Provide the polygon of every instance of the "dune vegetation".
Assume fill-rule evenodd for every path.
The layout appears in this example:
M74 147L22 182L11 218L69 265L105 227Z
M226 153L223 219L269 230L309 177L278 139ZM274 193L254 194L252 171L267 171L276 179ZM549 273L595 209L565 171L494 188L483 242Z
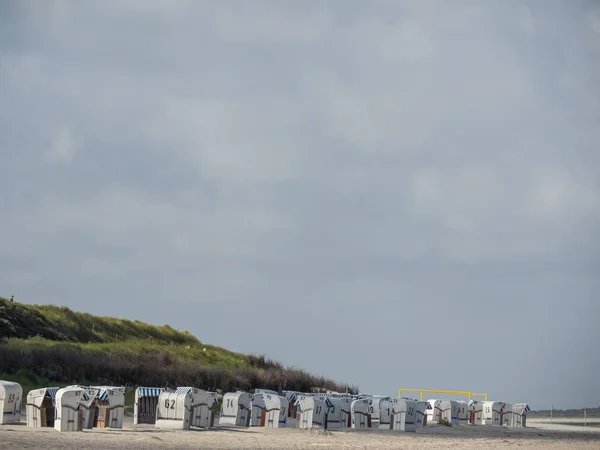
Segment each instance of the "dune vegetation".
M262 355L247 355L204 343L187 331L178 331L167 325L157 326L133 320L97 316L73 311L67 307L26 305L0 297L0 378L21 382L26 391L43 385L96 384L135 386L193 386L214 391L249 390L260 388L307 391L317 387L340 391L357 392L357 388L344 385L328 378L314 376L305 371L278 363Z

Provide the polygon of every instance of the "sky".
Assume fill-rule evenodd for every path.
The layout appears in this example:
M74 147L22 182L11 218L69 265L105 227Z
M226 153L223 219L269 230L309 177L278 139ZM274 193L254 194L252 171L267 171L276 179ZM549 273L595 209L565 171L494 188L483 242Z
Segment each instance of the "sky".
M485 392L498 401L530 403L532 409L600 406L600 103L600 3L593 1L454 1L451 8L443 1L183 1L179 0L43 1L0 1L0 295L27 303L64 305L76 310L164 324L194 333L201 341L238 351L256 353L359 387L364 392L396 396L399 387Z

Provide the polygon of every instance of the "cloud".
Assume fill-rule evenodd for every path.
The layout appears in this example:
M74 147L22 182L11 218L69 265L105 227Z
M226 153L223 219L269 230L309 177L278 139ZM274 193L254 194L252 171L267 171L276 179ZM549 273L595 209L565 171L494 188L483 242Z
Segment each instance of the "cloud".
M598 215L600 211L600 201L596 187L580 183L567 171L558 167L537 167L531 172L532 182L528 197L528 209L534 218L540 219L562 220L575 220L587 215Z
M435 324L444 330L473 329L526 330L521 352L514 352L503 334L488 341L470 338L468 347L449 345L442 361L454 369L445 374L447 386L471 386L507 400L529 401L541 407L555 391L554 403L577 408L599 390L597 378L583 377L578 392L559 391L575 365L582 368L587 361L551 350L573 347L581 329L587 333L579 348L592 355L596 338L600 214L598 102L599 49L594 35L596 11L584 3L551 3L542 7L509 0L492 5L458 1L450 11L436 2L348 1L339 9L333 3L227 2L123 2L98 5L85 2L48 2L34 8L26 2L0 5L0 165L7 190L0 198L0 286L35 303L52 302L91 312L119 315L186 328L205 340L241 351L258 352L383 393L396 393L400 363L385 358L403 347L402 357L423 369L407 377L406 384L433 385L439 381L438 335L422 329ZM516 368L528 361L519 382L508 387L504 376L481 378L479 371L461 371L465 361L485 352ZM256 327L250 337L244 331L250 323L278 322L284 316L313 330L298 339L273 339L272 327ZM365 338L337 348L336 365L325 347L350 330L361 330ZM552 368L554 376L540 384L539 376ZM374 366L387 368L373 379Z
M364 23L358 31L364 38L363 45L366 43L375 44L374 49L377 55L387 61L411 63L415 64L431 62L436 55L436 44L431 32L426 29L418 19L406 18L395 22L380 18L373 18Z
M167 98L148 128L148 134L171 144L164 151L174 153L194 165L202 177L224 179L233 182L255 181L262 182L277 182L295 177L302 168L302 137L297 135L298 124L301 120L298 110L290 103L282 99L264 99L259 105L251 106L237 103L198 98ZM260 113L253 108L259 108Z
M74 160L77 148L74 137L69 128L63 126L55 130L52 137L49 151L47 157L50 161L68 164Z
M600 34L600 9L596 9L598 10L588 12L586 16L586 20L587 24L588 27L591 32L596 34Z
M222 7L216 9L211 25L215 34L223 39L239 42L257 42L272 43L272 39L280 43L292 43L313 44L320 41L328 27L332 25L330 13L325 7L307 9L298 7L294 14L290 14L289 6L284 7L275 3L259 2L253 5L228 2Z
M531 9L525 4L521 9L519 16L519 24L524 34L529 35L529 36L534 35L536 31L536 27L535 20L532 13Z

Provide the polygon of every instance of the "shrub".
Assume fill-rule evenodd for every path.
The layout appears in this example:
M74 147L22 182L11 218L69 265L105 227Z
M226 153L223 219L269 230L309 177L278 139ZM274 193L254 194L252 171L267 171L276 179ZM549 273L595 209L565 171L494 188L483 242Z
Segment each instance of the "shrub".
M358 393L356 386L350 388L323 377L317 377L297 368L287 368L263 355L246 355L203 344L188 332L181 332L168 326L155 326L137 321L95 316L73 311L66 307L26 305L0 298L0 373L14 374L27 372L57 384L80 383L91 379L95 383L131 386L193 386L213 391L251 390L261 388L309 392L315 387L344 392Z
M241 368L228 369L217 366L207 366L197 361L181 360L169 345L157 345L140 350L141 343L135 342L130 346L119 344L93 344L61 343L49 341L38 338L26 339L10 339L0 346L0 373L14 374L20 371L27 371L58 384L77 383L88 380L104 384L132 386L192 386L213 391L253 390L259 388L265 388L279 391L286 390L309 392L315 387L324 388L338 391L345 391L347 387L321 377L315 377L304 371L292 368L286 369L279 365L265 369L248 366ZM349 392L356 393L358 389L352 388Z

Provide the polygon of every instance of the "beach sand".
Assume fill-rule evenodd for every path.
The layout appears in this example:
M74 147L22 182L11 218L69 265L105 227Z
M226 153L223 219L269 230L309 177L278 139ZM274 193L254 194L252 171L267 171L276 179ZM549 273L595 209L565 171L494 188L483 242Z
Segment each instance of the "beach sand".
M299 430L294 428L268 429L219 428L212 430L171 431L155 429L151 426L133 426L129 420L122 430L86 430L82 432L61 433L45 428L29 428L23 425L0 426L0 449L41 448L47 450L74 448L81 449L159 449L163 450L208 448L223 449L363 449L371 448L401 449L441 449L452 447L467 449L485 449L516 448L553 450L567 448L600 450L600 419L591 419L588 428L571 424L582 420L556 419L552 425L548 419L531 419L527 428L516 428L473 426L430 426L420 429L415 433L401 433L385 430Z

